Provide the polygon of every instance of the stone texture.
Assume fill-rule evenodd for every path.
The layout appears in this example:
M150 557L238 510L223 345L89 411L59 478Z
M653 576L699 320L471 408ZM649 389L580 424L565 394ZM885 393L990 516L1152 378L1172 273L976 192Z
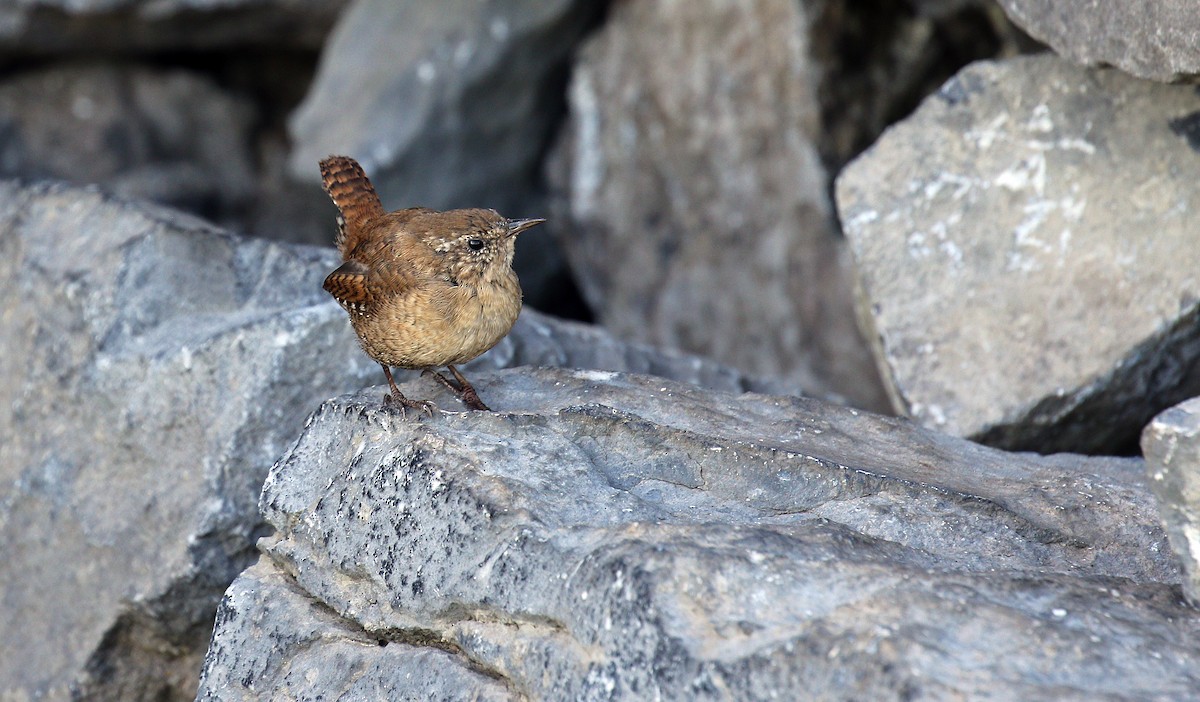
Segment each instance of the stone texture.
M606 370L647 374L717 390L766 392L775 385L775 380L745 374L733 368L699 356L618 340L602 328L543 315L526 306L511 332L487 353L463 366L468 370L493 369L525 365ZM814 389L808 389L807 395L843 403L846 399L836 395L825 395Z
M287 577L268 564L259 563L242 574L229 590L216 619L223 636L215 640L207 656L209 673L197 700L233 699L258 700L270 699L409 700L488 702L513 699L503 682L478 670L458 652L443 650L415 637L415 645L373 636L324 608L314 607L312 599ZM253 656L237 645L246 639L260 642Z
M1194 606L1200 607L1200 398L1194 398L1161 413L1146 427L1141 440L1150 487L1158 501L1159 510L1171 545L1183 564L1185 574L1184 593Z
M1138 81L1113 70L1082 70L1050 55L974 65L962 71L906 121L894 127L838 178L837 195L842 221L860 272L861 314L866 319L897 410L941 430L1005 447L1053 451L1131 451L1142 426L1159 410L1200 392L1200 253L1193 224L1199 208L1200 96L1193 89Z
M1089 66L1115 66L1135 76L1160 81L1176 81L1200 76L1200 14L1191 0L1146 0L1097 2L1093 0L998 0L1000 4L1015 23L1068 59Z
M199 74L178 70L164 71L129 65L80 65L57 66L20 74L0 85L0 176L31 179L54 178L80 183L102 183L107 190L124 197L147 199L185 209L218 221L231 221L252 202L256 187L250 155L253 108L247 101L236 99Z
M19 0L0 4L0 54L44 55L75 54L82 51L109 52L229 48L250 46L280 48L316 48L322 41L346 0L153 0Z
M433 4L410 0L359 0L343 15L324 50L313 86L289 123L293 139L292 172L299 178L319 183L318 161L334 152L353 156L363 165L385 202L398 201L395 207L419 204L437 209L468 206L491 207L516 217L526 213L508 211L528 201L554 117L553 76L596 11L596 4L577 0L554 0L550 2L455 0Z
M582 371L514 369L474 379L498 413L458 413L407 421L383 409L373 393L326 402L270 473L259 504L278 533L259 542L266 557L236 583L221 608L201 687L203 700L250 699L296 691L301 670L332 671L325 698L368 699L348 688L349 670L366 670L399 645L386 681L411 675L459 675L472 690L501 681L511 699L1179 699L1200 685L1200 616L1180 600L1179 573L1157 518L1141 460L1008 454L892 419L809 400L711 391L642 376ZM451 653L433 666L427 656L438 651ZM369 685L386 684L384 674L371 672Z
M604 26L585 46L571 79L569 120L550 176L563 196L556 218L564 247L587 301L604 325L621 337L701 353L756 374L780 377L781 389L792 383L827 387L866 407L883 405L879 385L852 317L848 262L841 242L833 233L825 174L814 146L819 120L803 5L789 0L703 0L686 2L617 2Z
M238 239L197 220L153 206L122 202L96 191L45 184L26 188L0 180L0 524L0 699L192 699L217 602L235 575L252 561L254 541L266 528L255 506L267 470L301 430L304 418L326 397L383 382L380 369L361 352L344 313L319 286L338 259L335 251ZM713 362L616 341L598 330L525 311L509 339L467 367L472 370L524 363L565 364L659 373L725 390L759 387L758 382ZM434 395L438 386L424 378L416 396ZM458 403L441 396L439 404L452 410Z
M293 438L314 405L332 394L363 385L378 372L346 333L344 314L324 303L320 282L331 257L327 251L232 239L193 219L155 208L121 203L95 192L48 185L26 189L0 183L0 344L0 544L0 610L5 621L0 669L0 699L188 699L193 697L213 611L228 582L253 559L253 542L264 528L254 503L266 470Z

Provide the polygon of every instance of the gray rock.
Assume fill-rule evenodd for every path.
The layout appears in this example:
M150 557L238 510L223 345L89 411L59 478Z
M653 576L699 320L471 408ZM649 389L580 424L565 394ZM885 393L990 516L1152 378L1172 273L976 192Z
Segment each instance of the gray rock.
M230 580L254 559L253 542L265 528L254 503L267 469L294 437L312 407L327 396L374 381L378 369L359 352L341 311L326 304L320 282L332 256L324 250L236 240L193 219L147 206L126 204L94 192L49 185L25 189L3 182L0 192L0 410L0 609L5 622L0 660L0 699L189 699L194 695L214 609Z
M998 0L1000 4L1015 23L1068 59L1089 66L1115 66L1137 77L1170 82L1200 76L1200 14L1191 0L1121 0L1098 3L1092 0Z
M48 184L26 188L0 180L0 399L0 621L0 699L191 699L221 592L254 557L253 544L266 528L255 506L268 468L294 439L308 414L325 398L383 381L379 368L360 351L345 314L321 289L321 280L338 263L335 251L238 239L194 219L152 206L121 202L95 191ZM564 363L661 373L726 390L754 386L754 381L710 361L618 343L601 332L526 311L512 335L470 369L525 363ZM415 395L432 394L438 387L426 378Z
M683 3L617 3L605 25L582 51L570 85L570 117L550 176L565 199L557 205L562 242L585 297L604 325L621 337L699 353L757 374L780 377L780 386L824 386L863 406L882 406L883 398L866 346L858 335L851 308L850 275L842 241L834 235L824 173L814 145L820 122L807 50L807 22L802 4L787 0L705 0Z
M1194 398L1160 414L1146 427L1141 439L1150 486L1158 501L1159 510L1171 545L1182 562L1185 574L1184 593L1194 606L1200 607L1200 398Z
M416 634L413 645L374 636L324 608L314 607L311 597L267 562L250 567L233 583L215 617L222 634L214 639L206 657L209 674L197 700L235 699L254 700L274 699L411 700L488 702L514 699L501 680L475 669L461 652L432 646ZM260 642L253 656L247 654L239 645L248 640Z
M494 369L523 365L594 369L644 373L713 389L729 391L766 390L772 385L770 380L746 375L732 368L701 357L617 340L604 330L590 325L556 319L525 307L509 336L505 337L492 350L464 366L469 369Z
M1049 55L972 65L843 172L837 183L838 205L860 276L862 313L870 324L896 409L933 427L1003 447L1055 451L1103 452L1133 449L1139 431L1158 410L1200 393L1200 255L1193 224L1199 206L1200 96L1193 89L1136 81L1114 70L1084 70Z
M914 424L809 400L709 391L646 377L601 372L515 369L474 378L498 413L445 413L430 419L404 419L383 409L374 395L344 397L325 403L267 478L260 505L277 533L259 542L267 557L234 586L219 618L199 698L220 701L295 689L293 666L338 671L325 696L367 700L342 682L345 669L364 669L379 652L372 639L453 652L429 673L473 669L502 682L515 699L1179 699L1200 685L1200 615L1180 601L1179 574L1158 521L1140 460L1008 454L920 428ZM415 675L426 666L412 660L396 664ZM287 598L289 613L281 618L272 602ZM362 642L348 657L346 641Z
M288 48L317 48L347 0L154 0L21 0L0 4L0 53L33 55L76 54L82 51L127 53L137 51L261 47Z
M54 178L80 183L103 183L106 189L124 197L147 199L185 209L219 221L230 221L254 199L255 185L250 153L253 106L228 94L203 77L186 71L163 71L128 65L70 65L22 73L0 85L0 176L31 179Z
M385 202L396 201L396 207L418 204L438 209L469 206L493 207L511 216L530 214L517 210L528 205L537 183L540 159L561 107L555 94L555 73L563 69L569 53L600 8L598 4L581 0L475 2L471 0L431 3L408 0L358 0L343 16L325 48L314 84L289 123L295 146L290 163L296 178L318 182L317 162L332 153L350 154L362 163Z

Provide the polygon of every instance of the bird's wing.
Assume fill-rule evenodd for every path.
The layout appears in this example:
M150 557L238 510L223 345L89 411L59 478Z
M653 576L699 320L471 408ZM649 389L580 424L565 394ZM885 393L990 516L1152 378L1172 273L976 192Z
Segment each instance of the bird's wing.
M369 278L369 269L362 263L355 261L347 261L326 277L323 287L333 297L352 315L368 316L373 310L378 298Z
M324 187L339 211L339 231L336 241L337 247L344 257L357 246L369 221L385 213L383 206L373 186L361 167L354 159L344 156L331 156L319 162Z
M418 277L412 266L404 263L388 265L379 264L370 266L356 259L345 262L326 277L323 286L352 316L369 317L385 299L406 295L418 285Z

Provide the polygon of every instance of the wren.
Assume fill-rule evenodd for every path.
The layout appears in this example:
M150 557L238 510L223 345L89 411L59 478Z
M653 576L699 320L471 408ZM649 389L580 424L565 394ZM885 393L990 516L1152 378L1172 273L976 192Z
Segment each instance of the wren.
M364 352L381 365L391 390L386 399L403 407L433 412L432 403L407 399L397 387L390 368L418 369L431 374L472 410L489 410L464 376L454 367L485 353L510 332L522 306L522 291L512 265L516 235L546 220L540 219L509 220L491 209L463 209L440 211L417 207L387 212L361 166L349 156L331 156L319 162L325 189L340 212L336 244L345 262L326 277L323 286L347 312ZM455 378L453 382L435 369L445 366Z

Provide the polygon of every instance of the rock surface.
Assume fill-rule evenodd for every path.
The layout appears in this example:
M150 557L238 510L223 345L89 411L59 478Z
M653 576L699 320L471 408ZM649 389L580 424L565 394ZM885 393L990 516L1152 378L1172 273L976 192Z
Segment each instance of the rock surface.
M319 286L331 255L323 250L232 239L193 219L151 207L121 203L98 193L55 186L23 189L0 183L0 344L0 541L4 546L0 567L5 653L0 658L0 699L187 699L193 696L214 608L229 581L253 560L253 542L264 528L254 503L267 469L294 437L307 413L323 398L364 384L377 373L346 332L344 313L326 304Z
M284 48L317 47L347 0L153 0L21 0L16 2L5 2L0 9L0 57L7 53L42 55L87 52L118 52L223 48L251 46Z
M1093 0L998 0L1000 4L1015 23L1065 57L1088 66L1115 66L1137 77L1170 82L1200 76L1200 14L1191 0L1115 0L1099 3Z
M839 211L860 273L861 313L869 322L896 409L944 431L1005 447L1051 451L1103 452L1131 450L1142 427L1155 413L1200 391L1200 253L1193 224L1200 209L1200 95L1190 87L1161 85L1132 79L1114 70L1082 70L1050 55L974 65L964 70L908 120L896 126L838 178Z
M494 208L513 216L530 214L512 210L527 202L536 185L539 160L561 104L555 104L553 75L563 67L570 51L597 11L596 3L568 0L534 3L509 0L484 3L462 0L429 4L413 0L359 0L342 16L325 50L313 87L289 123L295 146L290 163L296 177L318 182L317 162L332 153L348 154L361 162L385 201L398 200L396 207L418 204L438 209L470 206Z
M0 176L30 179L56 178L79 183L103 183L106 189L123 197L147 199L205 215L215 221L230 221L252 201L256 187L250 155L252 106L235 98L200 75L185 71L163 71L128 65L75 65L55 67L24 73L0 85Z
M0 699L192 699L216 604L235 575L252 561L254 541L266 528L255 506L267 470L300 431L305 417L327 397L382 382L382 373L359 349L345 314L321 289L321 280L337 265L334 251L238 239L191 218L151 206L122 202L94 191L47 184L25 188L0 180L0 417L0 620L4 621L0 667ZM467 367L472 370L524 363L565 364L658 373L722 389L756 387L758 383L714 362L615 341L601 331L525 311L509 339ZM426 378L415 396L432 394L437 387Z
M1183 591L1194 606L1200 607L1200 398L1194 398L1161 413L1146 428L1142 435L1142 447L1146 460L1146 468L1150 486L1158 501L1159 510L1172 547L1182 562L1185 575Z
M231 699L273 699L408 700L489 702L514 699L503 682L476 668L459 653L420 641L418 634L412 644L375 637L322 607L314 607L313 599L269 563L260 563L245 571L231 587L218 614L218 625L224 634L209 653L210 667L198 700ZM256 640L262 644L254 652L226 649L231 638L237 641Z
M751 372L809 386L821 383L863 407L882 406L883 399L867 350L857 333L850 303L851 276L842 243L834 234L826 177L815 147L819 120L803 4L787 0L698 0L694 2L617 3L604 26L584 47L571 80L569 121L551 175L566 201L558 203L561 239L584 295L602 323L621 337L699 353Z
M266 480L260 506L277 533L259 542L264 558L236 582L221 607L198 698L232 701L301 693L317 675L328 675L326 698L367 699L361 688L398 690L406 679L451 678L469 686L453 699L495 699L981 699L1173 699L1185 697L1200 685L1200 615L1181 602L1178 571L1158 521L1140 460L1007 454L894 420L810 400L719 393L640 376L596 372L518 369L477 376L476 383L499 412L442 414L431 419L400 419L367 394L325 402Z

